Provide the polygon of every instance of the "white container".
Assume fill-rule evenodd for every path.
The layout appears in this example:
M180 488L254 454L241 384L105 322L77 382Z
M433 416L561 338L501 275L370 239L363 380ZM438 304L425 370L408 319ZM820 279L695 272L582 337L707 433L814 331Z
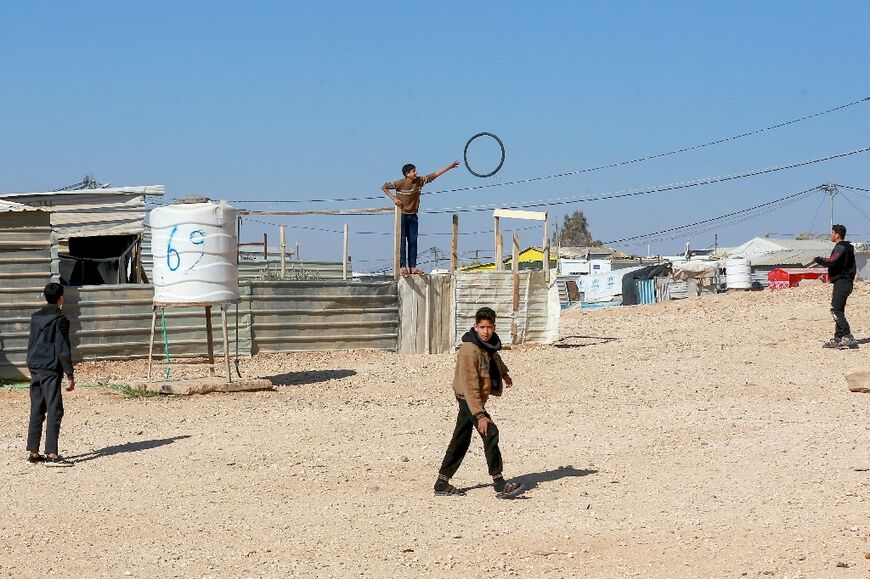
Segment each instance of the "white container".
M154 302L169 304L222 304L239 302L237 250L238 244L237 211L223 201L219 203L178 204L154 209L150 212L150 224L152 235Z
M751 289L752 285L751 272L751 263L748 259L742 258L733 258L725 262L726 276L726 289Z

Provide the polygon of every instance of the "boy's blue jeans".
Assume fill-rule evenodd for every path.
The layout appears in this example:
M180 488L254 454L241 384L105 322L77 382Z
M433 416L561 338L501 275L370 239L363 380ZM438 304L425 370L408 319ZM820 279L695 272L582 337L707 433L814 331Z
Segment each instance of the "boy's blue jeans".
M418 226L418 214L401 214L400 244L400 267L404 268L407 267L411 269L416 268L417 264L417 248ZM406 257L406 247L407 249L407 260Z

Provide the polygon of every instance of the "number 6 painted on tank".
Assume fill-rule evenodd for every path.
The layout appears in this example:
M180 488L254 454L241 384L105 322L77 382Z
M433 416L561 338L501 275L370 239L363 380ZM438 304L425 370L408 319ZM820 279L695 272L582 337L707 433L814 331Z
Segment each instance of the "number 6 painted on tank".
M167 266L170 271L176 271L180 266L180 261L181 261L179 252L172 247L172 241L174 236L178 229L177 225L171 230L167 244ZM174 253L175 257L175 263L174 268L171 257Z

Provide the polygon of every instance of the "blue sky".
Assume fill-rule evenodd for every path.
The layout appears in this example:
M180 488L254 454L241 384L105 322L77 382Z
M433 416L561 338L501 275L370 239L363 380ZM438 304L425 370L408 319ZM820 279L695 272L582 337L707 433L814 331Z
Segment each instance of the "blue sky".
M401 165L412 161L425 173L461 158L466 139L481 130L499 134L508 152L499 175L482 181L460 167L429 186L432 191L566 172L700 143L793 119L870 96L869 4L865 2L657 2L211 2L45 2L4 4L0 56L3 105L0 109L0 192L46 190L77 181L86 173L117 185L165 184L168 198L199 193L254 209L384 206L388 200L337 204L253 205L250 201L377 195L384 181L399 178ZM697 151L628 166L526 184L423 197L423 209L553 198L625 190L742 172L870 146L869 102L778 130ZM594 236L605 241L672 227L744 208L830 181L870 188L869 153L744 180L632 198L551 207L553 221L578 208L585 211ZM736 244L756 234L827 231L827 209L820 194L753 220L652 246L652 252L672 252L690 240L694 246ZM380 267L392 259L389 235L353 235L354 231L391 231L391 217L263 217L264 221L339 231L348 221L356 270ZM303 258L339 260L342 238L331 232L290 229L289 239L302 242ZM461 214L461 252L492 253L491 222L489 213ZM449 244L450 222L450 215L421 215L421 249ZM842 198L837 198L835 214L854 233L870 232L870 222ZM485 168L496 160L491 143L476 143L472 160ZM243 241L268 232L277 238L276 227L249 222L243 229ZM870 216L870 198L852 192L848 197ZM539 231L522 231L524 245L540 244ZM625 247L646 254L647 247Z

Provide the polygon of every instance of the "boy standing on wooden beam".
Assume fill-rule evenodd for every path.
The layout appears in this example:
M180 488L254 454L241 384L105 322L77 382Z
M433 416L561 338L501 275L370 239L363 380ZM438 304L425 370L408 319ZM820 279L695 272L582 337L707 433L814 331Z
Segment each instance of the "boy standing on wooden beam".
M501 348L501 342L495 331L496 313L491 308L483 307L476 312L474 327L462 337L462 344L457 353L457 360L453 383L454 392L458 405L458 414L454 431L434 486L435 496L463 496L464 491L453 486L448 482L458 469L469 447L473 429L477 430L482 439L489 473L493 480L494 489L498 498L513 498L523 491L521 483L504 481L502 457L498 445L500 432L484 407L490 395L501 396L504 386L509 388L514 384L498 352Z
M422 187L460 164L456 160L454 162L431 174L421 177L417 176L416 167L412 164L403 165L402 171L404 178L397 181L384 183L382 189L385 193L401 211L400 246L400 264L402 277L410 274L424 274L417 266L418 212ZM395 196L389 190L396 190Z

